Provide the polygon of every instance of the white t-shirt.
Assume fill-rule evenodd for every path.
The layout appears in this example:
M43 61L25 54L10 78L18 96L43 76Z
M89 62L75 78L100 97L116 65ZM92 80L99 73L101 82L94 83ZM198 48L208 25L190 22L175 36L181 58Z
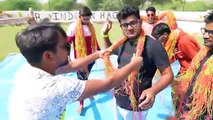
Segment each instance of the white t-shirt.
M77 100L80 97L84 90L85 86L85 81L82 81L61 75L58 75L54 76L40 69L31 66L31 65L27 64L22 67L17 73L15 77L14 90L13 88L12 94L10 97L9 112L9 116L10 120L60 120L63 111L66 107L67 104Z
M151 32L152 34L152 30L154 27L155 26L158 24L163 22L164 21L160 20L157 22L152 24L146 23L148 22L143 21L142 26L142 28L145 32L145 34L151 37L152 37Z
M76 30L77 22L74 22L70 24L67 31L67 35L68 37L72 37L75 36ZM87 36L91 36L91 33L88 26L87 25L83 25L84 35Z

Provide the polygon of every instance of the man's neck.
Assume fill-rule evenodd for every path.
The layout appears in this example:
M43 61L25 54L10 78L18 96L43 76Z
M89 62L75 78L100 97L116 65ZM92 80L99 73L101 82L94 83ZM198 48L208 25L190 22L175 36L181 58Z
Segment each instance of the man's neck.
M135 45L136 46L138 42L138 38L134 38L136 39L128 39L128 40L130 44L131 45Z
M55 75L55 67L54 69L52 65L48 66L47 64L39 64L35 63L31 63L30 62L31 66L44 70L42 71L47 71L45 72L52 74L50 75Z
M213 54L213 48L209 50L207 55L211 55L210 56Z

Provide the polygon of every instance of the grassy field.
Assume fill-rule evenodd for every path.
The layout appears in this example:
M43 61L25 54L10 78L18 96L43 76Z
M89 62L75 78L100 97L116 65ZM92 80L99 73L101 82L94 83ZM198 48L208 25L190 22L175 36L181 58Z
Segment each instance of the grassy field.
M0 34L1 38L0 43L0 62L10 53L15 53L19 52L19 51L15 43L15 37L16 33L17 33L26 27L25 25L21 26L12 26L0 27ZM118 39L122 36L122 33L118 24L114 24L112 28L112 29L109 34L112 41L112 42ZM101 48L103 48L103 40L101 34L101 30L102 24L95 24L97 38L98 40L98 42ZM201 36L195 35L193 35L198 41L201 45L202 44L202 40ZM63 24L62 26L65 30L66 31L68 26L67 24Z
M0 27L0 34L1 38L0 43L0 50L1 48L0 55L0 61L1 61L10 53L15 53L19 52L19 51L15 43L15 35L20 31L26 27L25 25L21 26L12 26ZM117 38L121 37L121 33L120 29L118 25L114 25L112 28L112 29L109 34L111 39L114 40L119 39ZM101 30L102 24L95 24L96 32L98 41L101 47L103 46L102 38L101 34ZM66 32L68 26L67 24L63 24L62 26Z

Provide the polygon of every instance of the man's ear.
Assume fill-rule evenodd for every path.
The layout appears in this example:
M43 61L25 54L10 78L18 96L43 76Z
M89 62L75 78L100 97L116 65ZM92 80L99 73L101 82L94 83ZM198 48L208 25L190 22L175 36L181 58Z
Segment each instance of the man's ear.
M48 61L46 62L50 62L54 60L54 57L53 52L49 51L45 51L42 56L43 60Z

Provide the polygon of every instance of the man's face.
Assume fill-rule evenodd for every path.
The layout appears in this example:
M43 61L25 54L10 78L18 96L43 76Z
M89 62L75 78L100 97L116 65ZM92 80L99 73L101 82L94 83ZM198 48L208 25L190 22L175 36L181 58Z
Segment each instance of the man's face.
M56 68L61 67L68 64L68 57L70 50L69 45L66 41L66 40L61 34L60 32L58 38L58 43L56 47L55 59L56 67Z
M141 20L137 18L133 15L129 16L125 19L120 20L120 27L122 28L124 36L125 36L130 39L134 39L138 37L139 37L141 30Z
M80 16L80 17L82 24L86 25L90 22L91 16Z
M203 27L201 30L201 31L203 34L204 41L204 45L212 49L213 49L213 22L206 24L204 29Z
M147 14L148 19L148 23L153 24L154 22L155 17L155 13L152 11L148 11Z

